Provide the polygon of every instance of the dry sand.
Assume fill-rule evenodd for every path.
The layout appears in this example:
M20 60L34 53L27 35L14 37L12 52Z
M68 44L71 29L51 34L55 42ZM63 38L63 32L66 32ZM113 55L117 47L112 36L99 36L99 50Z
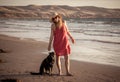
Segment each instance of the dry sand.
M73 76L66 76L65 73L64 60L62 60L62 69L64 73L64 75L62 76L57 76L57 71L56 64L54 64L53 75L51 76L47 75L43 76L39 75L30 75L30 72L38 72L39 68L40 65L42 61L47 55L48 54L44 54L41 52L45 52L47 49L47 47L48 43L40 41L36 41L29 39L20 40L19 38L4 36L6 35L0 35L0 48L8 52L6 53L0 53L0 80L7 79L15 79L19 80L16 82L120 82L120 67L110 66L111 65L106 65L91 63L87 62L77 61L70 60L71 64L71 74L72 72Z

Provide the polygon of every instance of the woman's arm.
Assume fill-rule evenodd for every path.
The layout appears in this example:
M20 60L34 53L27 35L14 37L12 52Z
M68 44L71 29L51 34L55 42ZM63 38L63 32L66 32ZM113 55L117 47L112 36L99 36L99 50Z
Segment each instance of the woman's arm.
M68 29L67 33L71 40L74 45L75 41L70 32L69 31Z
M67 33L73 44L74 42L75 44L75 41L68 29L66 22L65 24L65 28L66 26Z
M51 49L51 45L53 40L53 23L51 26L51 31L49 41L48 47L48 51L52 50Z

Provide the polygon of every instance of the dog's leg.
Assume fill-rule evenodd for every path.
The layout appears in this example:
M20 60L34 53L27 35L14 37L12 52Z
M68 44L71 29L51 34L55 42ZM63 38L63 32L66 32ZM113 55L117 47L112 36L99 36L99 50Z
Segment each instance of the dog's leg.
M52 68L54 67L51 67L49 73L51 76L52 74Z
M49 75L51 75L51 67L49 70Z
M42 64L39 70L40 75L43 75L44 71L44 68Z
M43 71L43 75L45 75L47 73L45 67L44 67Z

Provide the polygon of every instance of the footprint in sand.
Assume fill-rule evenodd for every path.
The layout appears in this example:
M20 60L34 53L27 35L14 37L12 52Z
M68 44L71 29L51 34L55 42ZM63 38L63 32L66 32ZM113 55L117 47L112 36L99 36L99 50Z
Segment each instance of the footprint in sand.
M1 49L0 48L0 53L10 53L12 51Z
M0 53L6 53L6 51L2 49L0 49Z

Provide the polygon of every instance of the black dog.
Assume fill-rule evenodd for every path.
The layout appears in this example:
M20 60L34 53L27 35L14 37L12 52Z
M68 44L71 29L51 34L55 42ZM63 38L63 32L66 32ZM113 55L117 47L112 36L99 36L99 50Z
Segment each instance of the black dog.
M54 52L50 52L48 56L47 55L47 59L46 57L41 64L39 71L39 73L40 75L47 74L51 75L52 73L53 65L55 61L54 56Z
M52 73L53 65L55 61L54 56L55 55L54 52L50 52L48 56L47 55L47 59L46 57L42 62L38 73L33 72L29 72L33 75L42 75L47 74L51 75Z

